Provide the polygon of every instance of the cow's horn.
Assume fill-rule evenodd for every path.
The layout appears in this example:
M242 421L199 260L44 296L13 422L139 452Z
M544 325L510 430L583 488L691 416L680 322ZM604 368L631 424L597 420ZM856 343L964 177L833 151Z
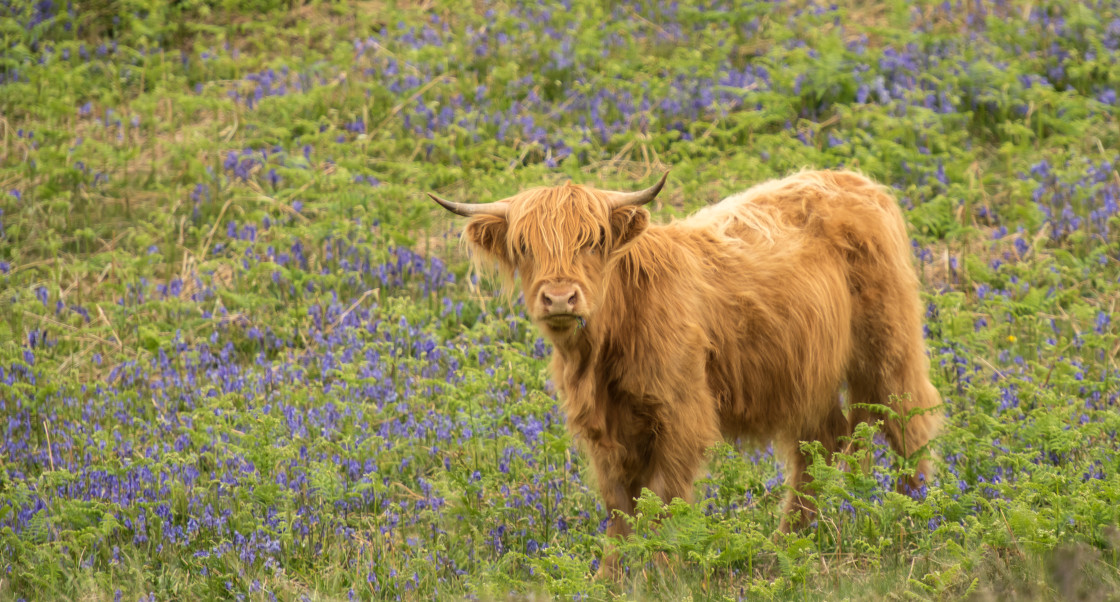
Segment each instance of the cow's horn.
M653 201L665 184L668 173L667 171L662 177L658 183L644 190L633 192L608 192L612 209L627 206L641 206Z
M433 194L427 193L433 200L449 211L458 215L465 217L470 217L478 215L490 215L498 217L506 217L508 212L508 204L500 202L496 202L480 204L467 204L454 202L443 199Z

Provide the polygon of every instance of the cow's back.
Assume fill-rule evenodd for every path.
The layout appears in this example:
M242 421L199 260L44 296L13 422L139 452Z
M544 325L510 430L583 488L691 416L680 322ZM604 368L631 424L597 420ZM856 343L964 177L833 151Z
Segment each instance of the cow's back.
M859 174L847 171L806 171L778 180L767 181L695 212L684 223L712 227L730 236L752 240L766 239L778 243L806 234L822 237L838 248L844 249L869 242L906 246L905 226L897 204L884 188Z

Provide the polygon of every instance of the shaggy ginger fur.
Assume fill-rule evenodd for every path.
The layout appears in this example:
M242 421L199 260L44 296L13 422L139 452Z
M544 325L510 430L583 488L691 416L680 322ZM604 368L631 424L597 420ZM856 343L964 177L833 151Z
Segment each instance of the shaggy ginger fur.
M782 528L804 523L814 511L811 501L798 494L810 480L798 442L819 440L830 455L858 422L883 418L859 407L842 412L838 389L846 381L851 403L891 404L898 413L938 406L940 396L928 379L917 281L901 211L884 188L853 172L813 171L761 184L667 225L648 225L648 211L635 205L610 210L608 192L573 184L528 190L506 200L507 216L475 216L463 234L477 261L496 261L509 282L519 273L529 314L555 345L551 368L566 411L569 429L582 440L592 460L607 508L630 513L643 486L667 501L677 496L688 501L706 449L722 437L775 441L785 457L791 488L784 505ZM941 414L928 412L912 417L904 434L898 421L886 420L883 428L893 449L907 457L927 444L940 427ZM571 316L550 314L551 302L569 303ZM623 520L611 519L608 534L624 534L629 529ZM922 460L913 488L931 473L928 461Z

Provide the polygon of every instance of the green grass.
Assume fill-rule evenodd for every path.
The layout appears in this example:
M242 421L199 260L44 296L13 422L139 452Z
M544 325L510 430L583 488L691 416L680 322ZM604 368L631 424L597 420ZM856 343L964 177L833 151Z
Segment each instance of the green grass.
M1120 298L1120 123L1118 116L1120 5L1115 2L680 4L572 2L569 8L507 3L449 3L101 0L78 4L14 0L0 3L0 514L0 598L7 599L398 599L466 598L647 599L1112 599L1120 589L1120 515L1117 303ZM909 220L923 289L933 381L944 397L948 424L933 446L939 476L920 500L894 493L900 463L870 428L850 470L815 464L820 519L802 533L776 535L783 485L773 454L745 443L716 448L693 505L642 498L633 539L620 543L630 570L619 583L594 580L605 516L585 459L566 431L547 369L548 347L514 304L471 274L457 239L461 223L432 206L424 192L479 203L567 179L607 188L635 190L672 168L654 218L668 221L755 183L806 168L855 168L893 188Z

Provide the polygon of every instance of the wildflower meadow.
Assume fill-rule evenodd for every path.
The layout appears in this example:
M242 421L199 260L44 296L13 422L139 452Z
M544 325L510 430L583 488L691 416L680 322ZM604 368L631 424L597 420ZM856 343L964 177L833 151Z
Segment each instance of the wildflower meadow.
M251 0L0 0L0 600L429 600L436 599L677 600L1105 600L1120 597L1120 307L1120 3L1116 0L655 1ZM550 346L496 282L472 271L458 236L463 223L432 204L425 192L464 202L491 202L532 186L574 181L617 190L643 189L669 170L667 187L650 208L655 221L669 221L757 183L806 168L853 168L890 187L905 212L920 275L933 382L944 398L946 426L932 446L937 476L912 496L894 488L904 466L873 428L859 428L848 466L814 464L817 521L788 535L777 532L785 475L766 442L734 441L714 448L692 504L641 497L632 538L617 543L627 569L619 580L596 579L607 517L585 458L567 430L547 368Z

